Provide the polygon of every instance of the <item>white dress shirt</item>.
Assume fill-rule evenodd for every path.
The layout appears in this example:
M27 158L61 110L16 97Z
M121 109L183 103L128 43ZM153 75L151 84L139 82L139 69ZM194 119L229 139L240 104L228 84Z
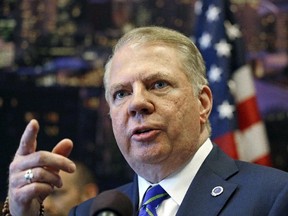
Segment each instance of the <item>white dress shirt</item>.
M189 163L180 170L164 179L159 183L162 187L170 196L169 198L163 201L157 210L158 216L175 216L180 206L189 187L200 167L212 149L213 147L211 140L207 139L201 147L197 151L191 159ZM141 206L142 201L145 193L149 186L153 185L140 176L138 176L139 200L139 209Z

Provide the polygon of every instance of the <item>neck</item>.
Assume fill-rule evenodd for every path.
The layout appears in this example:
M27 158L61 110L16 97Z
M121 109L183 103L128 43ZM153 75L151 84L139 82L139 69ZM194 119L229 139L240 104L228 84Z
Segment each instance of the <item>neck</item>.
M153 184L157 183L161 181L167 177L180 170L189 162L198 150L202 145L208 138L210 133L206 133L201 135L197 146L196 144L193 149L189 151L185 152L181 152L181 156L177 157L170 157L163 161L159 163L153 163L155 164L147 163L141 164L141 166L135 166L131 165L131 166L137 174L141 176L145 179Z

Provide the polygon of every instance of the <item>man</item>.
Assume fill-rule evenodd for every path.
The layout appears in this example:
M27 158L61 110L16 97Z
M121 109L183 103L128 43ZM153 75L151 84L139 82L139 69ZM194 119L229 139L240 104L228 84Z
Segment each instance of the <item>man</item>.
M74 161L77 168L75 172L71 174L64 172L60 171L59 174L62 180L63 185L60 189L56 189L44 200L45 211L45 215L50 216L67 216L71 208L97 195L99 190L98 186L92 173L83 163Z
M279 170L232 160L221 151L217 146L212 144L209 138L211 131L208 119L212 106L212 95L205 76L205 68L201 55L190 39L174 31L158 27L146 27L133 30L122 37L116 46L113 56L107 64L104 79L107 100L109 105L114 135L120 150L129 164L137 174L132 182L116 189L127 195L133 203L135 215L145 215L170 215L184 216L195 215L239 215L244 216L287 215L288 209L288 174ZM73 172L75 168L72 162L67 159L72 147L71 141L66 139L57 144L52 153L46 152L35 152L36 138L39 125L33 120L25 130L15 157L10 166L9 191L9 202L12 215L37 215L40 207L39 203L53 191L53 186L61 187L61 181L57 170ZM93 198L72 209L69 215L88 215ZM146 197L156 188L162 192L155 196L163 198L153 209L149 207L151 199ZM28 177L33 172L33 178ZM27 181L23 177L26 173Z

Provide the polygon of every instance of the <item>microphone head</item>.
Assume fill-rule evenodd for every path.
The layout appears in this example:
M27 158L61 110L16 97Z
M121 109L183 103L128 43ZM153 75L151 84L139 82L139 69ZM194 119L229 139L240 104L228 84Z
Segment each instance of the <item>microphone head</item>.
M101 193L95 197L92 203L90 210L90 216L97 216L102 214L100 213L104 213L106 212L116 216L132 216L133 212L133 207L132 203L128 197L124 194L119 191L115 190L109 190Z

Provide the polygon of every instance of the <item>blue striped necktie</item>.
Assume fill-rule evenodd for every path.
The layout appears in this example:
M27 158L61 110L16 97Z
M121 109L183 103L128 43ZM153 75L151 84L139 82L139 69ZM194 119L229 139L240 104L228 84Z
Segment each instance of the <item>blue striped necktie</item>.
M142 205L139 211L139 216L157 216L156 209L162 202L164 200L168 198L169 196L167 192L159 185L158 185L151 187L147 190L145 195L143 199Z

